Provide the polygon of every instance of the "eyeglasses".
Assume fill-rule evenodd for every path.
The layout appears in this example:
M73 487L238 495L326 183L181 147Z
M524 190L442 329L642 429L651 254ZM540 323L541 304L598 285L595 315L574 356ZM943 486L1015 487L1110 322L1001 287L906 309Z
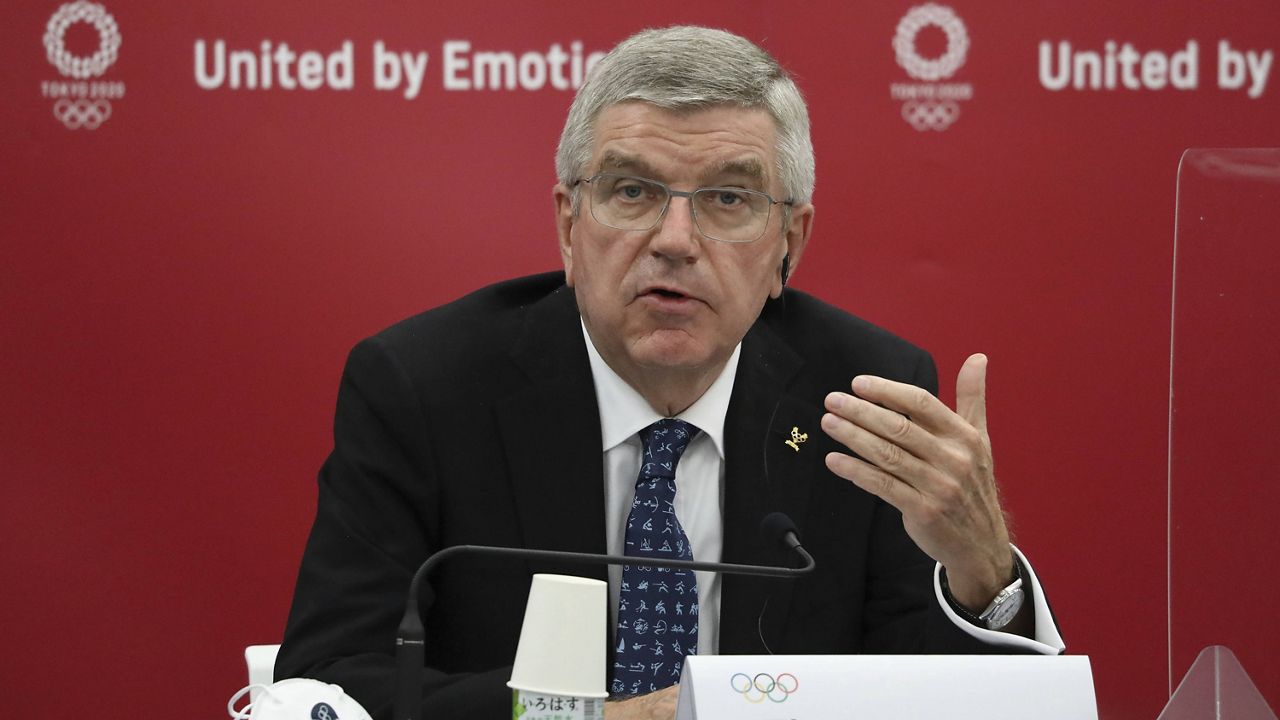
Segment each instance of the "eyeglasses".
M794 201L777 201L764 192L737 187L703 187L690 192L673 190L663 183L639 177L609 173L602 173L577 182L590 184L590 211L596 221L611 228L630 231L647 231L658 225L667 212L672 195L689 199L694 225L702 235L710 239L730 243L750 243L762 237L767 229L772 206L776 204L792 206Z

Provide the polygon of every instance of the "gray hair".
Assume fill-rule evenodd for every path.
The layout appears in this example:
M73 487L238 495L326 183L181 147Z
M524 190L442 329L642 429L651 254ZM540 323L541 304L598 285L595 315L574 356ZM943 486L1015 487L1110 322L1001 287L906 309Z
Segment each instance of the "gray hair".
M777 140L777 172L788 199L801 203L810 202L816 178L807 107L795 83L773 57L747 39L721 30L692 26L643 30L620 43L594 66L571 104L556 155L556 169L559 181L567 187L583 178L591 158L594 123L601 110L626 101L642 101L667 110L686 111L725 105L766 109L775 121Z

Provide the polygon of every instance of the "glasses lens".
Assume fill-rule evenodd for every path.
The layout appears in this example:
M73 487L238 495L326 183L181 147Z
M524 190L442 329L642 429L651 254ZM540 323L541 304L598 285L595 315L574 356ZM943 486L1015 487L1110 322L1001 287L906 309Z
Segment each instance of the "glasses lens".
M608 174L600 174L591 180L592 203L591 211L597 221L608 226L625 230L646 230L655 225L668 201L668 192L662 185L636 177Z
M701 188L694 193L693 201L695 220L703 234L711 238L726 242L751 242L762 236L767 225L772 202L764 193L739 188Z
M763 235L769 220L772 202L768 195L757 191L731 187L712 187L695 190L691 199L694 223L705 237L723 242L742 243L755 241ZM637 231L649 230L657 224L669 202L670 194L664 185L638 177L606 173L602 173L590 179L591 213L597 222L617 229Z

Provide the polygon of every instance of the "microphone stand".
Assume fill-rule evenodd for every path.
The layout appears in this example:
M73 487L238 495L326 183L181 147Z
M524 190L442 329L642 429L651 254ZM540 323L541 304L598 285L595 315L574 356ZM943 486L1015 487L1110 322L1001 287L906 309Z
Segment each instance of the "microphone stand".
M663 568L678 568L755 576L794 577L811 572L815 566L815 560L801 545L789 519L779 513L771 513L762 524L765 529L778 531L783 545L801 556L806 564L799 568L594 554L588 553L474 545L459 545L446 548L432 555L418 568L411 581L406 609L398 630L396 642L397 677L393 720L421 720L421 672L425 662L425 631L418 609L419 587L435 567L455 556L471 555L592 565L639 565Z

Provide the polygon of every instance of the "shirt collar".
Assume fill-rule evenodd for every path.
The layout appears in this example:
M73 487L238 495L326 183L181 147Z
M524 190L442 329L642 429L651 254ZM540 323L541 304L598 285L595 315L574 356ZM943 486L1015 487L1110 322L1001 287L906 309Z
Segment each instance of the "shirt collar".
M602 431L602 449L606 452L631 438L644 428L662 418L639 393L617 374L601 357L583 323L583 333L588 353L597 399ZM739 341L718 377L697 401L675 417L691 423L712 439L720 459L724 459L724 426L742 347Z

